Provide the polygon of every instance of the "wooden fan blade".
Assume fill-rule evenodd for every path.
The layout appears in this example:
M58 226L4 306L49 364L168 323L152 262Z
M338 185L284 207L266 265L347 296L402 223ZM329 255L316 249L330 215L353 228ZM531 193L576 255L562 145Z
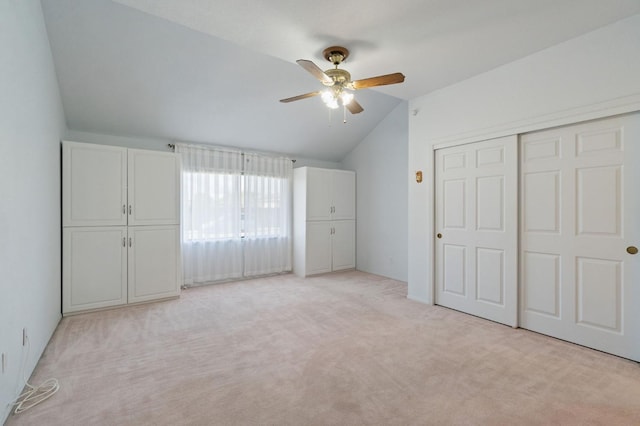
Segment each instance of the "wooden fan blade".
M304 99L319 95L322 92L318 91L315 91L317 92L312 92L292 97L283 99L280 100L280 102L286 103Z
M353 114L357 114L363 111L363 107L354 99L352 99L349 103L345 105L348 110Z
M394 84L401 83L405 81L405 76L401 73L394 73L390 74L358 80L352 82L352 86L355 90L378 86Z
M324 84L329 85L334 85L334 80L326 74L325 74L323 70L319 68L316 64L309 60L300 59L296 61L296 62L307 71Z

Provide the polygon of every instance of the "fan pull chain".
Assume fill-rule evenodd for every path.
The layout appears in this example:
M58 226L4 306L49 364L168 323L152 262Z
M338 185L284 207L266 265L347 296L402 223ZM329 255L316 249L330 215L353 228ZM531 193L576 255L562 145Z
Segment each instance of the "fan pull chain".
M345 124L347 123L346 116L346 107L347 106L343 105L343 123Z

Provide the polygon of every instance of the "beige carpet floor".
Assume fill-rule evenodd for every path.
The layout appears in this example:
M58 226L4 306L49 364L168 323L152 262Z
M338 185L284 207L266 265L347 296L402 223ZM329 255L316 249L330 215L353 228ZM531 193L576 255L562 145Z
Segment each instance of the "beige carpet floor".
M640 425L640 366L636 363L520 329L511 328L437 306L428 306L406 299L406 284L377 276L354 271L303 279L287 275L185 290L181 299L63 318L33 375L32 382L39 383L48 377L58 377L62 389L49 400L27 412L9 417L7 425L492 425Z

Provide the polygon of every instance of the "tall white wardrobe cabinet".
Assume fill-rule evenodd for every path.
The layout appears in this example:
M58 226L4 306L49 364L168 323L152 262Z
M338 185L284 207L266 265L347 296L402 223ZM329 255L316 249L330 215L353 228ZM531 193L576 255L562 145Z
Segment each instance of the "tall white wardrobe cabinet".
M179 200L180 164L177 155L169 153L65 141L62 145L63 251L63 282L62 309L65 314L179 296L181 275L180 261Z
M303 277L310 275L340 270L355 268L356 258L356 195L355 172L351 171L305 167L294 169L294 239L293 268L296 275Z

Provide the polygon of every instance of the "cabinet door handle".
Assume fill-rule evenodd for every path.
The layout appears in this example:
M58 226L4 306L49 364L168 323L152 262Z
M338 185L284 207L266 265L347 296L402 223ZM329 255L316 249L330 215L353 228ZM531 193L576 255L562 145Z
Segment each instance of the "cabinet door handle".
M129 205L129 215L133 214L132 213L132 207L133 206Z
M126 205L123 204L122 210L124 215L125 213L126 215Z
M126 237L123 237L122 243L123 247L126 247Z
M129 237L129 247L132 247L132 239L133 238Z

